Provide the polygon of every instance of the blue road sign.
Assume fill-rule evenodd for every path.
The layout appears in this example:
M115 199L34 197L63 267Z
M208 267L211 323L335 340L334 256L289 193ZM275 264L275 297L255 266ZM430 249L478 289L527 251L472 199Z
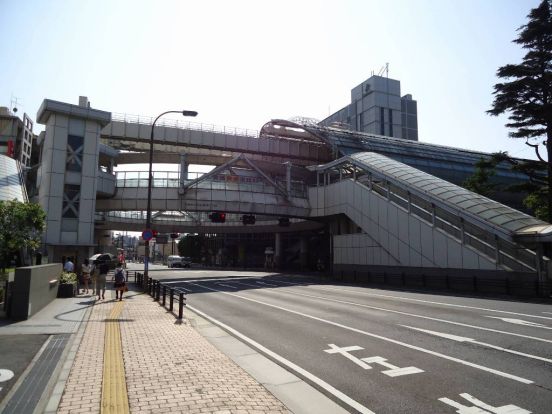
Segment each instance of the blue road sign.
M142 232L142 236L143 240L148 241L152 239L153 238L153 234L152 230L148 229L147 229Z

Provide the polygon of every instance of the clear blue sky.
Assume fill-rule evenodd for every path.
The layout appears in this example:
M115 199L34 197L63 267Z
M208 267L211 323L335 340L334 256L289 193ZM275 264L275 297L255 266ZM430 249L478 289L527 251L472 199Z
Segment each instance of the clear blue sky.
M497 81L495 74L499 66L520 61L523 53L520 47L512 42L530 10L538 5L539 0L444 0L272 1L139 1L0 0L0 105L9 106L12 95L20 100L19 108L34 117L44 97L77 104L79 94L88 96L94 108L120 113L150 115L181 108L199 110L198 122L257 129L272 118L287 118L298 115L321 119L350 102L350 89L390 62L390 77L401 80L402 94L411 93L418 102L420 141L490 152L506 149L515 156L532 158L532 151L521 141L508 138L504 119L485 115L492 102L492 87Z

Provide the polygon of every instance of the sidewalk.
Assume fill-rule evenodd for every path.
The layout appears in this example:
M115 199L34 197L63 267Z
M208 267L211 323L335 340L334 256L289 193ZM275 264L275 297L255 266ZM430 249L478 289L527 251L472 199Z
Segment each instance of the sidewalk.
M187 322L176 324L174 316L144 293L129 291L121 302L113 300L113 291L106 291L106 301L98 301L93 307L79 346L58 407L58 413L93 413L104 412L159 413L166 412L235 414L289 413L288 409L265 388L202 336ZM48 407L56 406L55 394Z

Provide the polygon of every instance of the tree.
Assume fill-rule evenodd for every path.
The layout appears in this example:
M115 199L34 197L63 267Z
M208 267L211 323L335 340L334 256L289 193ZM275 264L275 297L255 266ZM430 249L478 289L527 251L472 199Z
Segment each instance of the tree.
M187 234L178 241L178 247L179 255L185 257L191 257L196 261L201 259L202 250L204 245L204 236L200 235Z
M481 158L475 165L476 168L473 174L463 182L463 186L467 189L487 197L490 197L494 191L495 184L490 183L490 178L494 176L496 164L492 159L487 159Z
M16 200L11 201L0 201L0 260L4 265L8 263L12 256L23 248L35 249L39 247L41 235L45 227L45 221L46 215L40 205L33 203L23 203Z
M538 159L546 169L546 179L545 188L539 190L542 194L546 194L547 221L552 222L552 63L552 35L551 0L543 0L537 8L531 10L528 16L529 22L518 29L520 35L513 41L528 50L520 64L508 64L499 68L496 73L498 77L506 80L502 83L497 83L494 87L494 101L491 109L486 112L496 117L501 114L508 113L509 122L506 126L515 130L508 134L513 138L521 138L526 140L526 144L534 148ZM546 148L546 160L539 152L540 144Z

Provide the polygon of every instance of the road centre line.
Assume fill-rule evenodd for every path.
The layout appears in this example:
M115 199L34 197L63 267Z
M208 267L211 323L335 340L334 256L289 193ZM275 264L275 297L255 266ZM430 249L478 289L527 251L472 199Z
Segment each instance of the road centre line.
M379 335L364 331L359 329L321 318L275 305L239 295L234 293L226 292L195 283L193 283L205 289L236 297L241 299L260 304L294 314L331 325L367 336L378 339L421 352L464 365L494 374L506 378L526 384L531 384L535 382L530 380L480 365L423 348Z
M320 299L328 301L356 306L386 312L404 315L424 319L445 323L481 330L498 333L530 339L542 342L552 343L552 340L550 340L543 338L526 335L505 331L473 325L437 318L389 309L347 301L338 300L320 296L312 295L285 290L284 292L295 295ZM271 292L276 292L272 290Z
M312 382L355 410L363 414L375 414L375 413L355 400L345 394L315 375L297 365L271 350L220 321L208 315L196 308L188 305L187 308L191 309L194 312L230 333L236 337L252 346L260 351L264 354L269 356L283 365ZM207 289L214 290L214 289L207 288Z
M389 298L401 300L412 301L431 304L435 304L444 306L470 309L494 312L514 315L530 317L535 318L552 320L552 317L549 317L537 315L533 315L522 313L484 308L465 305L453 304L417 299L399 296L378 294L358 291L346 289L336 288L326 288L319 286L314 287L324 290L333 291L342 291L352 293L356 293L364 295L371 296ZM300 284L282 281L279 282L288 284L296 286L308 286L303 283ZM542 312L545 313L550 313L548 312Z

